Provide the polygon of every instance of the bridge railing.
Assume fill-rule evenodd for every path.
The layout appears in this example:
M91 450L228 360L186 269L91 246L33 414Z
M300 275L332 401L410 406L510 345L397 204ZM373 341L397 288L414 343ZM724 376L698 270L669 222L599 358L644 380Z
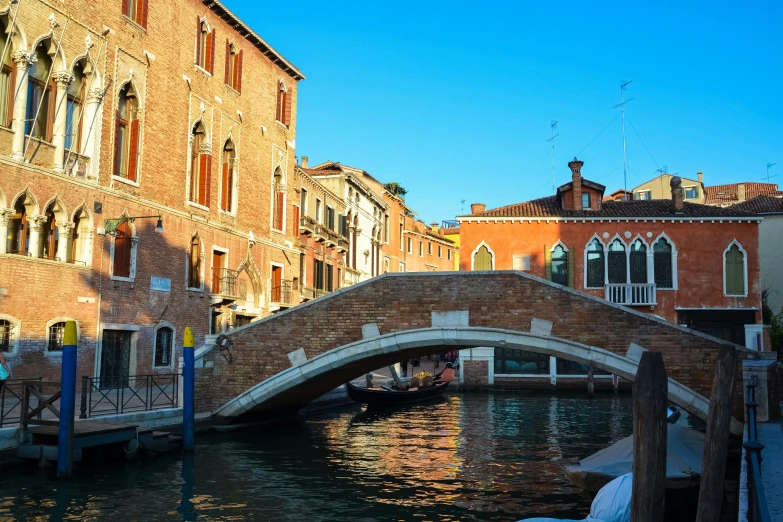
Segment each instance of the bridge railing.
M756 376L752 376L747 385L747 400L745 404L747 408L747 441L742 444L746 452L747 466L748 516L750 522L771 522L761 475L761 451L765 445L758 441L755 393L757 381Z
M35 379L7 379L0 394L0 428L5 427L18 425L22 416L22 406L24 394L25 383L35 382L38 390L42 395L44 392L44 382L42 377ZM38 412L37 417L40 418L42 412ZM33 401L37 400L34 397Z
M82 376L81 410L79 417L83 419L103 415L119 414L129 412L146 411L178 407L178 395L179 373L125 376L114 376L105 378Z

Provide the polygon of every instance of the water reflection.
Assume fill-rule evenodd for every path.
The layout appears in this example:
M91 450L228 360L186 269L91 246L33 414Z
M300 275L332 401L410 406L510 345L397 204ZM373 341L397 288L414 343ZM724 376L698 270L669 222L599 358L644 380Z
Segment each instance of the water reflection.
M195 455L177 455L81 466L75 480L65 483L53 481L53 471L27 466L6 467L0 479L0 520L121 519L158 520L352 520L510 520L539 515L582 519L589 510L590 498L566 482L561 469L565 463L588 455L631 433L632 417L630 396L600 395L593 398L543 394L468 394L448 397L439 404L418 405L405 410L369 410L359 407L322 414L297 424L258 427L249 431L199 437Z

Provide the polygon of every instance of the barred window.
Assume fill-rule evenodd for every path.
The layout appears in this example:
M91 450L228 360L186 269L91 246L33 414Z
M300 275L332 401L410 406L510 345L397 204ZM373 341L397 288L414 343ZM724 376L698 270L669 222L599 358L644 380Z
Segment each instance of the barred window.
M656 288L669 289L673 288L673 266L672 245L662 237L653 245L654 265L654 272Z
M647 246L641 239L637 239L631 246L630 261L631 279L631 283L638 284L645 284L648 282L647 269Z
M549 365L550 361L550 357L546 355L514 349L504 348L495 348L495 374L525 374L548 375L550 371Z
M608 262L608 283L613 284L622 284L627 283L627 264L625 246L618 238L609 245Z
M62 352L63 340L63 335L66 323L64 321L52 324L49 328L48 335L47 352L54 353Z
M0 351L6 353L10 352L15 341L14 334L15 325L7 320L0 320Z
M157 330L156 335L154 365L154 367L165 367L170 366L172 361L173 344L174 330L168 327L162 327Z
M604 251L603 245L598 239L594 239L588 246L586 254L587 274L587 279L586 286L592 288L603 287L605 283L605 274Z

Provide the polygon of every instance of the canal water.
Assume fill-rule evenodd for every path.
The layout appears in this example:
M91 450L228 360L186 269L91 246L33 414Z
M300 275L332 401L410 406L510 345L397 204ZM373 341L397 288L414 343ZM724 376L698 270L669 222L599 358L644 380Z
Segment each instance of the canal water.
M271 521L509 521L536 516L582 519L588 514L592 498L569 484L562 472L563 464L593 453L632 433L631 395L568 395L495 393L449 395L439 404L413 406L403 410L369 410L360 406L311 414L304 420L284 425L271 425L226 433L199 435L195 455L184 460L180 454L82 465L70 482L56 482L51 471L24 464L0 467L0 520L248 520Z

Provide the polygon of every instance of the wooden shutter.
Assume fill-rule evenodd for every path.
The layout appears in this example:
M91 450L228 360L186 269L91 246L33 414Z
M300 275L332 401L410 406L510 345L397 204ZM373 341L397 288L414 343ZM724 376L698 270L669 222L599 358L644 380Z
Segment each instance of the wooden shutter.
M114 252L113 275L119 277L130 277L130 258L132 241L130 228L127 223L123 223L117 227L114 243Z
M212 283L212 293L220 293L220 285L222 262L222 253L217 251L213 251L212 274L213 272Z
M284 200L285 193L281 191L276 193L276 200L277 198L275 210L276 212L275 221L275 228L279 230L283 230Z
M147 28L148 14L148 0L141 0L141 6L142 4L141 12L140 25L146 29Z
M230 43L228 39L226 39L226 53L225 64L224 83L230 86L230 64L231 56L230 47Z
M16 85L16 67L11 67L9 78L9 85L6 104L7 110L6 120L3 124L7 127L11 127L13 119L13 107L15 95Z
M136 119L131 122L130 129L129 157L128 160L128 179L135 182L137 179L138 155L139 147L139 120Z
M299 233L299 207L296 205L292 205L293 227L293 235L298 237Z
M567 254L568 280L568 286L571 288L575 288L575 248L573 245L569 247L569 251Z
M211 173L212 159L211 155L206 155L206 186L205 201L204 205L209 207L211 202Z
M552 253L549 248L548 245L544 245L545 274L545 278L550 281L552 280Z
M120 136L121 124L119 111L117 111L115 117L115 152L114 171L114 175L120 176L121 159L122 151Z
M128 13L129 9L129 4L128 0L122 0L122 14L126 15L130 14Z
M201 20L197 15L197 27L196 50L195 61L196 65L200 65L201 41L202 34L201 25Z
M275 117L277 121L282 121L281 118L281 96L283 95L283 91L279 89L279 86L278 86L276 102L276 110Z
M237 61L237 66L235 67L236 81L235 89L241 93L242 87L242 79L243 57L243 52L241 49L238 54Z
M45 140L51 143L53 139L53 131L54 119L56 108L56 86L53 80L51 80L49 86L43 91L48 93L48 107L47 120L45 123Z
M198 193L197 202L198 204L206 206L206 195L207 188L206 184L207 180L206 172L207 174L208 154L201 154L199 157L198 188Z
M284 111L284 122L286 126L291 124L291 94L286 92L284 99L285 104Z
M213 29L211 35L211 42L207 42L211 44L209 55L210 59L209 62L209 72L214 74L214 63L216 44L216 29Z
M221 209L228 211L228 193L230 189L228 183L229 179L228 178L229 166L228 162L224 162L222 170L221 189Z
M229 212L233 212L233 182L234 168L233 163L228 169L227 198L227 206L226 210Z
M56 219L54 214L50 214L49 225L48 238L48 259L54 259L56 255L56 236L57 232L56 225Z

